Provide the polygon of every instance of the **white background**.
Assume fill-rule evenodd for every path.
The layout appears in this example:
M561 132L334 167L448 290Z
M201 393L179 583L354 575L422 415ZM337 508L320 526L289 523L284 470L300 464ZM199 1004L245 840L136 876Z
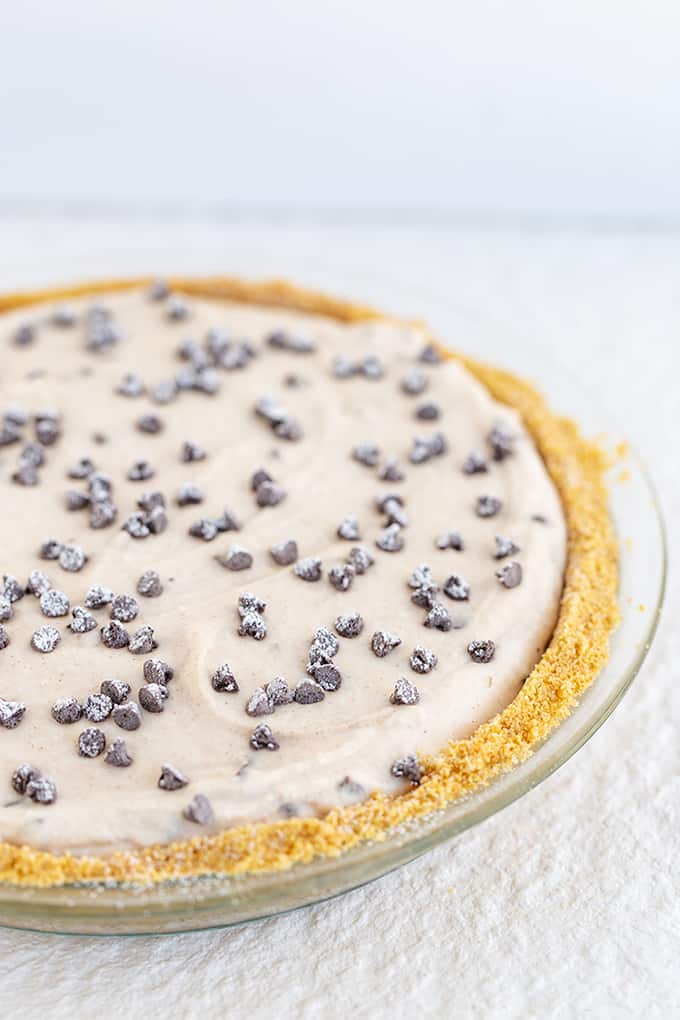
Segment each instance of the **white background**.
M0 10L0 204L17 199L154 204L192 203L216 213L216 206L272 203L279 206L414 210L501 213L565 217L614 216L630 219L680 219L680 7L671 0L330 0L59 0L2 0Z

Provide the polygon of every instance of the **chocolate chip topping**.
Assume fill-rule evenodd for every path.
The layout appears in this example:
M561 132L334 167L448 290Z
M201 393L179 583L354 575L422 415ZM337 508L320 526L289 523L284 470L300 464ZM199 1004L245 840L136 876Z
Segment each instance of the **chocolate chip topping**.
M130 622L135 619L139 611L139 606L136 599L132 595L126 594L119 594L114 596L111 605L110 613L111 619L124 623Z
M404 546L404 540L401 534L401 527L396 523L390 523L378 536L375 541L376 546L383 551L392 553L401 551Z
M0 625L0 650L3 650L8 647L10 643L10 639L9 635L4 627Z
M294 569L296 575L303 580L309 582L316 582L320 580L322 575L322 562L318 557L310 556L297 561Z
M152 627L148 625L144 625L134 632L130 637L128 648L132 654L148 654L157 647L157 643L154 637L154 631Z
M276 707L288 704L292 702L294 698L294 694L283 677L277 676L264 685L264 690L271 703Z
M154 470L147 460L136 460L126 474L129 481L145 481L151 479L154 475Z
M371 648L373 652L378 658L382 658L388 655L392 650L401 645L402 641L398 636L385 631L377 631L372 635L371 642Z
M397 759L392 765L390 771L393 776L397 778L405 778L414 787L419 786L423 775L423 771L415 755L410 754Z
M20 702L8 700L4 698L0 697L0 726L7 729L13 729L17 727L21 721L26 711L26 705Z
M136 423L137 429L141 432L146 434L153 435L160 433L163 429L164 426L162 421L156 414L145 414L138 419Z
M40 771L29 764L25 763L18 766L13 772L11 778L11 785L15 792L21 795L25 795L28 784L32 779L38 779L41 775Z
M181 486L177 493L176 500L177 505L181 507L192 505L200 505L204 500L204 496L202 491L194 482L184 482Z
M480 473L485 473L489 470L486 458L479 451L472 451L465 460L462 467L463 473L467 475L472 475Z
M295 540L290 539L273 545L270 550L270 555L278 565L285 566L290 565L296 561L298 557L298 546Z
M494 655L495 651L495 643L491 640L473 640L468 644L467 649L471 659L477 663L486 663L490 662Z
M295 701L300 704L310 704L318 702L324 699L325 695L323 687L315 681L310 679L302 679L295 688L294 696Z
M102 627L100 631L101 642L107 647L113 649L118 649L129 646L130 641L130 636L128 631L119 622L114 620Z
M45 616L49 618L57 618L67 615L70 609L69 599L64 592L50 588L42 593L39 600L40 609Z
M447 609L439 603L435 603L431 607L428 612L424 621L424 625L429 628L436 629L445 632L449 631L454 625L453 621Z
M52 586L48 577L41 571L36 569L30 573L26 587L26 593L39 597L45 592L49 590ZM3 617L2 607L0 604L0 621ZM11 603L3 599L11 609ZM4 617L5 620L10 617Z
M121 739L115 739L109 746L106 752L104 759L106 763L115 767L128 767L134 762L128 751L125 741Z
M58 724L71 724L79 721L83 714L81 706L77 699L73 697L65 697L56 700L53 704L51 710L52 717Z
M231 669L227 663L222 663L211 676L211 686L216 692L235 693L239 691L239 686Z
M353 458L360 463L369 467L373 467L377 466L380 456L380 449L374 444L365 442L359 444L353 448L352 453Z
M360 540L361 537L358 519L355 515L349 515L342 520L337 530L337 534L339 538L353 541Z
M519 548L511 539L496 535L494 539L495 543L495 549L493 555L495 559L502 559L508 556L517 554L520 550Z
M168 697L168 689L164 684L151 683L140 686L138 693L139 704L148 712L154 714L161 713L164 709L165 705L165 701Z
M86 729L81 732L78 738L78 752L80 756L90 758L96 757L104 751L106 744L105 734L100 729L92 727Z
M253 731L250 738L250 745L253 750L262 750L264 749L272 751L278 750L280 746L278 742L275 738L270 727L264 723L260 723Z
M444 582L443 589L444 594L454 601L465 601L469 599L470 591L470 586L464 578L460 575L453 574Z
M436 433L431 436L425 437L420 437L413 440L413 447L410 456L411 463L416 464L421 464L426 462L445 453L447 449L446 439L442 433Z
M78 634L87 633L97 628L97 622L94 616L85 608L81 606L74 606L71 611L72 619L68 626L72 633Z
M355 568L350 564L343 564L332 567L328 572L328 578L332 586L339 591L346 591L350 588L355 576Z
M437 548L441 550L452 549L458 551L463 551L464 547L464 543L462 537L459 532L451 530L440 534L436 539L435 543Z
M160 789L171 791L180 789L188 785L189 779L179 770L170 763L164 763L161 767L161 773L157 784Z
M286 498L286 492L282 487L271 480L265 480L260 482L255 492L255 497L257 505L262 508L276 506Z
M34 649L42 653L51 653L57 646L61 638L60 632L54 626L42 626L32 633L31 644Z
M4 575L3 580L3 588L2 595L12 604L21 600L25 594L25 589L13 575Z
M163 586L158 573L154 570L146 570L140 577L137 583L137 592L144 597L152 598L159 597L163 592Z
M130 694L131 690L130 684L124 681L117 679L106 679L101 682L100 689L101 693L109 697L114 706L120 705L126 701Z
M368 549L362 546L357 546L350 549L347 558L347 562L353 566L357 575L363 575L374 562L374 558Z
M54 803L57 798L57 791L56 784L48 778L39 775L31 778L26 786L26 795L35 803L42 805L48 805Z
M428 379L425 373L417 369L412 369L406 376L402 378L400 385L403 392L409 395L419 395L423 393L428 385Z
M89 694L83 706L83 713L90 722L101 722L110 716L113 708L113 700L106 694L102 693Z
M326 692L332 692L338 690L342 683L342 675L337 667L332 663L323 663L315 666L313 670L313 677L317 684Z
M510 589L517 587L522 581L522 568L519 562L514 561L505 564L496 571L496 576L503 587Z
M196 824L203 825L209 825L214 819L214 813L211 804L207 797L201 794L197 794L183 811L182 814L188 820Z
M389 701L394 705L413 705L419 702L420 698L419 691L415 684L405 677L401 677L397 681Z
M419 674L424 674L428 673L435 668L438 662L438 657L433 651L423 646L418 645L414 649L410 657L409 662L412 670Z
M233 571L239 571L247 569L251 567L253 563L253 558L250 552L240 546L232 545L224 555L217 557L219 563L224 567Z
M86 608L97 610L103 608L112 602L114 595L110 589L97 585L93 585L88 591L85 597L84 604Z
M139 707L135 701L125 701L114 706L112 713L112 717L115 724L127 731L133 731L139 728L142 721Z
M62 546L62 544L55 539L51 538L42 543L39 552L40 558L47 560L54 560L58 559Z
M359 636L363 629L364 625L363 617L357 612L344 615L340 615L336 617L334 625L336 630L339 635L345 638L353 638Z
M475 508L476 515L482 518L487 518L495 516L502 509L502 503L500 499L489 495L482 495L478 497Z
M11 602L4 595L0 595L0 622L4 623L11 619L13 615L13 607Z
M514 436L501 426L496 426L490 432L487 437L487 441L492 451L494 461L502 461L514 453Z
M147 683L156 683L166 685L171 682L174 676L174 671L173 667L163 660L155 658L146 660L143 666L143 672L144 678Z

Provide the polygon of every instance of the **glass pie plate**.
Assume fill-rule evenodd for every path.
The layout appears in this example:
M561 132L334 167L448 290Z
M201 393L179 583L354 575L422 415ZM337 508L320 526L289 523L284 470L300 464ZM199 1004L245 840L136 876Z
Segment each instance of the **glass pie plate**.
M456 801L442 811L390 832L383 841L365 843L335 858L320 858L278 873L188 879L144 887L102 884L41 888L26 888L0 884L0 925L49 932L98 935L175 932L235 924L286 911L348 891L395 869L497 812L538 785L564 763L597 731L618 703L640 669L655 632L663 600L666 566L664 527L654 489L642 463L629 449L623 460L617 459L610 472L610 504L620 549L620 602L622 622L611 638L610 660L567 720L558 726L527 760L477 792ZM538 386L554 410L576 419L586 435L597 437L607 449L619 454L623 436L602 411L602 399L595 399L572 374L569 365L557 364L543 348L508 336L507 330L430 296L420 305L436 335L444 342L455 337L453 345L526 378Z

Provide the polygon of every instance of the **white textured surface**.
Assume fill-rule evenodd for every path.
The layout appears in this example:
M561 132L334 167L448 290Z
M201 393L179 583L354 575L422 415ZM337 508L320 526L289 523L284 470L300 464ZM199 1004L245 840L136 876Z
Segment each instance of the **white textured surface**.
M68 938L0 930L1 1015L13 1018L94 1016L335 1018L340 1017L573 1018L666 1017L680 1015L677 963L680 946L680 745L679 584L672 572L666 614L652 652L632 689L604 728L557 774L498 816L386 878L334 901L234 930L131 940ZM615 407L652 469L664 503L672 552L678 547L680 508L677 432L680 415L680 237L649 235L459 232L342 227L74 222L14 220L0 219L0 279L4 287L135 270L221 270L265 274L277 272L407 312L428 312L409 305L407 279L417 276L420 295L451 291L453 300L497 322L511 335L528 335L548 344Z

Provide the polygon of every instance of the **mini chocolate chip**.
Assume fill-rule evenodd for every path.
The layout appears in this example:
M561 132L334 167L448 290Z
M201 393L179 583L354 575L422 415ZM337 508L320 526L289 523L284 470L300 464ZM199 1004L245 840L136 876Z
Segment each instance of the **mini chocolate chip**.
M255 750L259 750L266 749L272 751L278 750L280 745L275 738L270 727L264 723L260 723L254 730L250 738L250 746Z
M63 544L54 539L48 539L40 546L39 554L42 559L49 560L58 560Z
M149 396L155 403L163 405L170 403L177 396L178 388L176 381L173 379L167 379L159 382L150 387L149 392Z
M17 602L23 598L25 594L25 589L13 575L4 575L3 580L3 589L2 593L4 597L12 603Z
M362 546L357 546L350 549L347 558L347 562L353 566L357 575L363 575L374 562L374 558L368 549Z
M50 446L54 444L60 436L60 428L58 422L51 419L43 419L36 421L35 426L36 439L44 446Z
M538 523L544 524L548 524L548 518L542 514L536 513L531 515L531 520Z
M203 502L204 495L201 489L195 484L191 482L186 482L181 485L176 497L176 502L178 506L182 507L190 505L197 505Z
M49 578L41 571L36 569L31 572L27 581L26 590L27 594L31 594L38 597L48 590L52 587ZM0 620L3 619L1 606L0 608Z
M168 320L175 322L184 321L190 316L190 309L187 303L182 297L169 295L167 301L165 309Z
M152 534L160 534L166 529L168 521L167 515L165 509L161 506L156 506L146 515L146 524Z
M316 351L316 343L310 337L294 334L284 329L278 329L272 333L267 337L266 342L272 348L279 350L301 354L310 353Z
M26 711L26 706L24 703L8 700L0 697L0 726L9 729L13 729L17 727L21 721Z
M236 545L232 545L224 555L217 557L218 562L224 567L233 571L239 571L250 568L253 563L253 556L245 549Z
M264 685L264 690L271 703L275 706L279 706L291 703L294 699L294 693L289 688L287 683L283 677L277 676Z
M197 794L183 811L183 816L188 820L196 824L203 825L210 824L214 819L214 813L212 807L208 798L201 794Z
M169 286L165 280L159 278L153 282L148 292L148 297L150 301L163 301L169 297L170 293Z
M21 432L17 426L6 421L0 428L0 447L8 446L20 441L21 437Z
M424 621L425 627L436 629L445 632L450 630L453 625L453 621L447 609L441 604L436 603L431 606Z
M500 499L489 495L483 495L478 497L475 508L476 515L482 518L487 518L495 516L502 509L502 503Z
M247 702L245 708L246 713L251 716L257 717L263 715L274 713L274 704L263 687L258 687L253 692Z
M310 556L297 561L295 568L295 574L303 580L310 582L316 582L321 579L322 571L322 562L318 557Z
M250 488L255 493L260 485L265 482L272 482L273 480L272 476L264 469L259 469L252 474L250 482Z
M131 687L129 683L118 679L106 679L101 682L100 689L101 693L109 697L114 706L121 705L128 698L131 691Z
M51 710L52 717L58 724L71 724L79 721L83 713L81 706L76 698L70 697L57 699L53 704Z
M520 550L519 548L511 539L496 535L495 538L495 549L493 555L495 559L502 559L508 556L517 554Z
M308 654L310 665L314 665L328 662L339 652L339 642L333 633L325 627L321 627L316 630L313 642L311 643Z
M357 372L366 378L372 380L378 380L382 378L385 370L380 360L374 355L367 355L357 367Z
M139 707L135 701L126 701L122 703L114 705L112 716L114 723L126 731L133 731L139 728L141 724L141 715Z
M189 783L189 779L170 763L164 763L161 767L161 773L157 784L160 789L172 791L185 787Z
M26 787L26 795L34 802L43 805L48 805L54 803L57 798L57 791L56 784L47 778L42 776L37 776L30 779Z
M401 645L402 641L398 636L384 631L377 631L372 635L371 642L371 648L373 652L377 657L382 658L386 656L395 648Z
M272 481L262 481L258 486L255 493L256 504L260 507L272 507L277 505L283 501L286 497L286 493L284 489Z
M464 543L462 537L459 532L451 530L440 534L436 539L435 543L437 548L441 550L452 549L458 551L463 551L464 547Z
M45 462L45 456L44 449L39 443L31 442L24 446L21 452L20 458L20 462L37 468L43 466Z
M491 640L473 640L467 645L467 650L472 660L477 663L486 663L490 662L494 655L495 651L495 643Z
M128 646L130 642L130 636L128 631L117 621L113 621L103 626L100 631L100 636L102 644L109 648L118 649Z
M515 437L501 426L496 426L490 432L487 437L487 441L492 451L494 461L501 461L514 454L514 445Z
M415 684L405 677L401 677L396 683L392 694L389 701L394 705L413 705L419 702L420 698L419 691Z
M339 635L346 638L355 638L363 631L364 621L361 615L357 612L344 615L340 615L336 618L334 626Z
M416 605L422 608L426 608L431 609L437 600L437 595L440 589L435 585L431 585L415 589L411 596L411 602Z
M511 589L517 587L522 581L522 567L517 561L513 561L502 566L495 572L500 584L506 588Z
M216 692L235 693L239 691L239 686L231 669L227 663L222 663L211 676L211 686Z
M164 427L162 420L156 414L146 414L137 419L136 426L138 430L144 433L152 435L160 433Z
M270 555L278 565L285 566L290 565L296 561L298 557L298 547L295 540L290 539L273 545L270 550Z
M248 613L253 612L258 613L262 613L266 610L267 602L250 592L243 592L238 599L238 609L239 613L242 617Z
M446 439L442 433L436 433L431 436L425 437L418 437L414 439L412 451L410 455L410 461L414 464L421 464L426 462L435 457L443 455L447 449Z
M152 627L148 625L144 625L131 635L128 647L129 651L133 654L147 654L152 651L158 646L154 636L154 631Z
M21 323L16 329L12 338L15 345L20 346L29 346L35 341L36 333L36 327L31 323Z
M294 697L295 701L300 704L310 704L318 702L324 699L325 695L324 688L314 680L304 679L299 682L295 688Z
M422 363L432 365L436 365L441 363L443 359L441 354L436 346L432 343L428 343L423 347L417 359Z
M197 462L204 460L207 456L205 449L195 443L188 441L183 442L180 452L180 458L182 462L187 463Z
M371 467L377 466L380 456L380 449L374 444L365 442L357 445L353 448L352 453L353 459L366 466Z
M111 605L110 613L111 619L124 623L130 622L136 618L139 611L139 607L137 601L132 595L124 594L119 594L114 596Z
M354 579L355 573L354 567L350 564L343 564L332 567L328 572L328 577L331 584L337 591L347 591L350 587Z
M362 785L355 781L349 776L345 776L342 781L338 785L338 789L349 796L358 797L364 795L366 791Z
M337 530L337 534L339 538L353 541L360 540L361 537L358 519L355 515L349 515L342 520Z
M428 379L424 372L417 369L412 369L406 376L402 378L400 385L403 392L409 395L418 395L424 392L428 384Z
M477 451L472 451L465 460L462 467L463 473L467 475L472 475L487 472L488 468L487 460L482 454Z
M137 592L144 597L159 597L163 592L163 586L161 582L159 574L154 570L146 570L140 577L137 583Z
M319 686L326 692L332 692L338 689L342 683L342 676L338 668L332 662L315 666L313 674L314 679Z
M57 646L61 638L60 632L55 627L49 626L42 626L32 633L31 644L34 649L42 653L51 653Z
M151 479L154 475L154 470L147 460L138 460L133 463L127 474L127 479L130 481L145 481Z
M423 771L417 760L415 755L410 754L396 760L392 765L390 770L392 775L397 778L403 778L408 780L411 786L415 787L419 786L423 775Z
M174 668L162 659L149 659L144 662L143 671L144 679L149 683L157 683L167 685L174 677Z
M83 457L67 470L67 476L72 479L83 480L89 478L96 469L95 465L91 459L87 457Z
M81 570L86 563L88 559L81 547L74 545L64 545L61 550L59 556L59 564L62 569L69 572L77 572Z
M386 516L388 525L394 524L400 527L404 527L408 526L408 518L400 501L393 498L389 498L382 501L382 511Z
M235 514L230 510L225 508L220 516L214 520L219 532L237 531L241 529L241 523Z
M423 402L416 407L415 416L417 420L431 421L438 420L441 415L441 409L435 402Z
M401 527L396 523L391 523L383 530L375 541L377 547L386 552L399 552L404 546L404 540L401 534Z
M22 486L29 487L39 484L39 477L37 469L33 465L26 463L20 463L19 467L11 474L11 479L14 483Z
M429 673L438 664L438 657L433 651L423 646L418 645L414 649L409 660L410 665L414 672L421 674Z
M135 512L128 516L123 526L122 530L126 530L132 538L139 539L148 537L151 533L150 529L148 526L146 515L141 512Z
M128 373L122 379L116 388L116 393L123 396L133 398L141 396L145 391L145 387L143 382L139 376L133 373Z
M90 722L101 722L110 716L113 708L113 701L107 694L101 693L96 693L88 695L83 707L83 713Z
M390 457L385 462L378 472L378 478L383 481L394 482L399 482L404 480L405 476L399 465L395 457Z
M141 706L148 712L156 714L164 710L164 703L168 696L168 688L163 684L151 683L140 686L138 693L138 699Z
M4 595L0 595L0 624L9 621L13 615L13 610L12 603Z
M464 601L469 599L470 591L470 586L461 575L452 575L444 582L443 589L444 594L453 600L458 601Z
M11 778L11 785L15 792L21 795L25 795L28 784L31 780L40 778L41 774L39 770L24 762L13 771Z
M93 529L97 530L109 526L115 521L117 514L117 509L110 499L100 499L91 503L89 515L89 526ZM131 530L127 527L126 530Z
M87 728L81 732L78 738L78 752L81 756L91 758L96 757L102 753L106 745L106 740L105 735L99 728Z
M72 633L80 634L89 632L97 628L97 622L94 616L85 608L81 606L74 606L71 611L72 619L68 626Z
M202 518L192 524L189 529L188 533L192 536L206 541L210 541L214 540L219 532L218 526L215 521L207 518Z
M165 498L162 492L158 490L147 490L141 495L137 501L139 509L148 513L158 508L165 508Z
M65 503L66 509L70 512L76 512L85 509L90 503L90 499L89 495L78 490L71 489L66 492L65 497Z
M111 590L100 585L93 585L88 591L84 600L85 608L97 610L103 608L112 602L113 594Z
M115 767L128 767L134 762L128 751L125 741L121 739L115 739L109 746L106 752L104 759L106 763Z

